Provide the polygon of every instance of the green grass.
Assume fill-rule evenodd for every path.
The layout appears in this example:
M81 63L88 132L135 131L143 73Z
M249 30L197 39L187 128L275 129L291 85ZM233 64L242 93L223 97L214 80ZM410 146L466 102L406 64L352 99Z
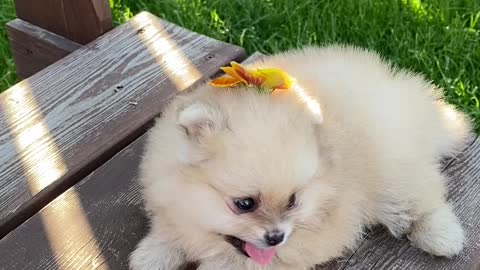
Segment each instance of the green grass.
M352 44L376 50L399 67L408 68L423 74L430 80L444 88L446 99L462 110L470 114L475 120L476 130L480 132L480 0L474 0L302 0L267 0L261 1L235 0L110 0L116 24L124 22L140 11L146 10L177 24L217 39L243 46L250 53L257 50L266 53L270 53L305 45L339 43ZM14 83L13 68L8 51L4 33L0 31L0 56L6 55L2 58L0 90ZM11 0L0 5L0 20L4 21L12 17Z
M9 21L15 18L15 11L13 5L13 0L8 0L4 1L0 1L0 92L10 86L18 80L15 74L15 69L8 43L7 36L5 29L5 24Z

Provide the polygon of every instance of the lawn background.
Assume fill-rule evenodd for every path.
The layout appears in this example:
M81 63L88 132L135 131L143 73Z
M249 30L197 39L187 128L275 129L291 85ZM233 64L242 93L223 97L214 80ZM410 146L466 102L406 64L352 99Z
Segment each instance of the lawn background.
M126 0L110 0L115 24L123 23L142 10L146 10L160 17L197 32L244 47L250 53L257 51L268 53L309 45L316 45L336 43L352 44L375 50L399 67L403 67L424 74L426 78L443 87L447 101L454 104L460 109L470 114L475 120L476 131L480 131L480 0L282 0ZM13 0L0 0L0 91L6 89L17 81L4 27L5 23L14 18Z

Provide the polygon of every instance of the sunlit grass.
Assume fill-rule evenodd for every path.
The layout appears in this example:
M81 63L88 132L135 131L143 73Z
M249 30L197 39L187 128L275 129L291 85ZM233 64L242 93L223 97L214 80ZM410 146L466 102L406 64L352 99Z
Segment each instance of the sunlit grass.
M15 11L13 5L13 0L1 0L0 3L0 92L5 89L11 86L16 80L15 69L12 58L8 43L7 36L5 29L5 24L9 21L15 18Z
M480 40L480 1L476 0L275 0L254 1L231 0L110 0L116 25L123 22L144 9L177 24L220 40L243 46L250 53L258 51L270 53L305 45L339 43L348 43L376 50L396 65L422 73L430 80L444 88L447 100L468 113L476 120L476 129L480 131ZM0 55L6 49L0 47ZM8 84L0 84L0 89ZM9 78L8 82L12 82L13 78ZM1 9L0 14L5 12Z

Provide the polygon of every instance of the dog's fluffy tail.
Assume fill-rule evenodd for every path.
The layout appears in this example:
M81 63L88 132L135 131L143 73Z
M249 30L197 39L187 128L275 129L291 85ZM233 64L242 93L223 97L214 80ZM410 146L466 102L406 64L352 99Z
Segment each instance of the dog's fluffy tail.
M465 114L458 111L451 105L447 104L443 101L438 101L441 112L441 116L442 126L441 134L438 135L440 139L438 145L438 154L443 157L449 157L453 156L457 154L464 149L467 143L473 136L472 125L471 121Z

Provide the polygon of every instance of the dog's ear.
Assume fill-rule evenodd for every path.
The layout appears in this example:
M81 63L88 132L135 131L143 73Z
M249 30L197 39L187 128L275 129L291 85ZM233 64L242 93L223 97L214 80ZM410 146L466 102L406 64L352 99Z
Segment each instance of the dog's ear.
M199 141L203 138L212 136L226 128L227 119L225 114L219 106L211 103L199 101L196 101L192 103L184 106L178 111L178 123L185 132L189 139L196 141Z

